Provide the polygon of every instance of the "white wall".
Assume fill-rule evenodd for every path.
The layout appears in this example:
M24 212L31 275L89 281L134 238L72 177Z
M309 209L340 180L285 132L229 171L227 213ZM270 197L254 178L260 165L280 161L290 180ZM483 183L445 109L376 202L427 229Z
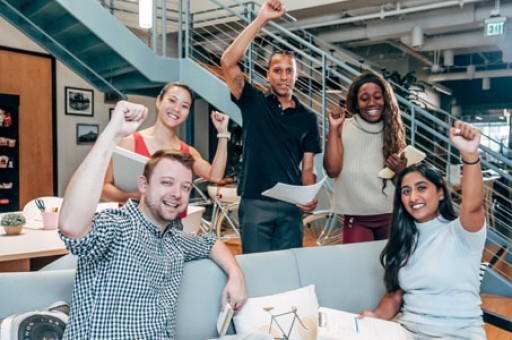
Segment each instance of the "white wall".
M65 97L64 88L67 86L93 89L93 87L82 79L58 60L56 63L56 82L55 86L57 127L57 155L58 191L58 195L62 196L70 178L87 153L90 149L92 145L76 145L76 127L77 123L89 124L98 124L101 132L105 127L108 122L108 117L109 109L115 105L104 103L104 94L94 89L94 117L85 117L65 115L64 110L64 105ZM0 18L0 46L8 47L22 50L47 54L48 53L28 38L2 18ZM141 128L147 127L153 124L156 116L155 109L155 99L142 96L135 96L131 95L128 100L146 105L149 110L149 114L148 118Z

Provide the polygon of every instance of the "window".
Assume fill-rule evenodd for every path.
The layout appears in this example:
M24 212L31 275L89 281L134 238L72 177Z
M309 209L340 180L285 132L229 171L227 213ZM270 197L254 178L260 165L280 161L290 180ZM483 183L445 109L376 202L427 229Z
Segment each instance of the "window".
M481 130L482 134L481 144L488 147L492 150L499 153L504 154L504 148L508 148L510 135L510 128L508 122L504 121L502 122L473 122L473 125Z

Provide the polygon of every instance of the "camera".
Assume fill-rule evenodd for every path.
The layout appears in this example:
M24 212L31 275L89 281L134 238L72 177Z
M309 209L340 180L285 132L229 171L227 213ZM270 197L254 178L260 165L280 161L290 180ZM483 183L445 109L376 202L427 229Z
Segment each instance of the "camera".
M69 305L65 302L57 302L45 310L21 313L10 316L0 321L0 340L58 340L62 339L69 317Z

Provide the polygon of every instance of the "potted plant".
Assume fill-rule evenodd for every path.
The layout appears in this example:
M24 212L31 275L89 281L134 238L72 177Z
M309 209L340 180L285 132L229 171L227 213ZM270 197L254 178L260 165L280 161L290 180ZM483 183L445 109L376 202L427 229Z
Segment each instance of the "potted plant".
M26 220L23 214L21 213L9 213L2 216L0 223L4 228L5 231L7 235L15 235L20 234L23 228L23 226L26 222Z

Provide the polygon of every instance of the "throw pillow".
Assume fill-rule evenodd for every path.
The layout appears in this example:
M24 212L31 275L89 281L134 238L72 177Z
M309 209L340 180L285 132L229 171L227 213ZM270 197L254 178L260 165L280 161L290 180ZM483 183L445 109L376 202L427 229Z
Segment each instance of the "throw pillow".
M268 333L274 338L287 338L291 340L314 340L316 337L319 304L316 296L314 284L306 287L273 295L254 298L249 298L242 310L235 314L233 320L237 334L264 332Z

